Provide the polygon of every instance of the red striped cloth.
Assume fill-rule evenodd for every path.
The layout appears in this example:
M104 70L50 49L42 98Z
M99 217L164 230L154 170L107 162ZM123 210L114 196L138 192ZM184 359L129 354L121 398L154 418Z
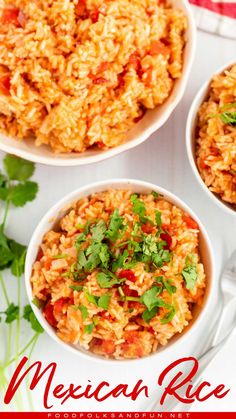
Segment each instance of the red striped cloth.
M210 32L216 33L223 36L236 39L236 0L189 0L192 5L194 12L196 20L197 26L201 29Z

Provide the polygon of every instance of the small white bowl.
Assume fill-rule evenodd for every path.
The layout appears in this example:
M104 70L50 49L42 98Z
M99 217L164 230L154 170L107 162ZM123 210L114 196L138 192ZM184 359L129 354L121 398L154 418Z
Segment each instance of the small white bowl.
M197 123L198 113L200 107L209 94L210 84L214 76L221 74L225 70L231 67L236 63L234 59L234 61L227 64L217 70L211 77L211 78L204 83L198 92L193 101L188 114L186 126L186 141L187 153L191 167L195 175L198 182L213 202L218 205L218 207L225 210L227 214L236 215L236 212L232 205L228 203L223 201L218 195L211 192L205 183L200 174L196 163L195 148L196 143L195 132Z
M163 195L170 202L188 213L191 217L197 221L200 230L199 243L201 258L205 269L207 281L207 285L202 307L195 310L191 324L179 335L174 336L166 347L161 348L156 352L146 358L158 356L162 351L166 351L174 346L176 341L185 340L187 342L191 335L196 330L200 320L207 317L207 310L213 293L212 287L215 282L215 267L213 251L208 235L204 227L198 218L188 206L181 200L171 193L160 187L143 181L126 179L115 179L91 184L75 191L66 196L50 209L42 219L34 232L29 245L26 258L25 271L25 281L28 297L34 312L38 320L47 333L60 345L76 354L87 358L101 361L117 363L118 362L128 362L128 360L112 360L101 357L76 345L68 344L59 339L54 330L45 319L41 310L32 303L33 298L31 282L32 267L36 259L38 251L45 233L52 229L58 222L68 211L72 203L83 197L96 192L100 192L111 188L116 189L128 189L135 193L149 193L153 190ZM129 360L133 362L138 360Z
M193 60L195 51L196 39L196 31L191 9L188 0L170 0L174 7L182 9L187 17L188 23L188 27L186 35L186 44L184 52L184 58L183 73L180 79L175 82L173 90L171 94L164 104L154 110L148 111L143 119L138 123L134 127L128 134L127 142L118 146L104 151L100 150L87 150L83 153L73 153L59 154L53 153L49 147L45 146L36 147L33 141L20 141L0 133L0 150L9 153L14 154L25 159L38 163L55 166L78 166L98 162L117 155L134 147L142 143L166 122L169 117L182 98L185 90Z

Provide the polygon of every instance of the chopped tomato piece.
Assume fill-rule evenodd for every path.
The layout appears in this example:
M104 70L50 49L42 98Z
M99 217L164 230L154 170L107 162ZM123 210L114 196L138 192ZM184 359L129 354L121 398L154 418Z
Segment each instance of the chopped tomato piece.
M44 266L46 270L49 270L51 268L52 260L51 258L47 258L45 262L44 261Z
M26 22L26 18L24 14L19 8L12 7L10 8L11 7L4 9L1 18L1 22L4 24L8 24L6 23L13 24L19 27L24 27Z
M57 300L54 304L54 311L56 315L57 313L57 315L61 313L62 313L63 308L71 302L71 299L70 298L62 297L61 298Z
M102 149L106 146L105 145L102 141L98 141L96 144L98 148Z
M153 225L152 224L148 222L148 223L142 225L141 228L143 232L148 234L152 233L153 229Z
M93 23L96 23L98 21L100 12L98 11L100 10L96 9L90 14L90 17Z
M125 295L125 296L138 297L138 292L134 290L130 289L128 285L124 285L122 288Z
M152 67L148 67L148 68L143 70L143 79L147 85L150 85L152 83L152 79L153 69Z
M122 73L118 74L117 78L118 84L118 88L120 88L124 86L125 84L125 82L124 77L126 73L125 69Z
M202 158L199 162L199 164L200 168L204 170L209 168L209 167Z
M56 327L57 326L57 322L54 316L53 311L53 304L52 306L51 301L49 301L45 306L43 311L44 315L45 318L52 327Z
M110 63L108 62L104 62L100 64L98 68L98 72L102 72L106 70L110 67Z
M0 91L3 95L8 96L10 95L10 89L11 85L10 80L10 76L7 74L0 77Z
M169 54L170 52L169 47L168 47L162 42L158 40L159 41L152 41L150 47L150 55L153 56L161 54L165 56Z
M106 353L104 354L110 355L114 353L115 351L115 344L113 340L109 339L108 340L102 339L94 338L92 342L92 346L93 348L96 347L100 349L98 350L102 352L100 353Z
M125 278L130 281L135 282L136 280L136 278L133 271L131 270L123 270L119 272L118 276L120 279Z
M37 254L36 261L40 261L42 259L43 255L44 255L41 247L40 247Z
M165 241L166 243L166 245L164 247L165 250L169 250L171 246L172 242L172 239L170 235L166 233L161 233L160 236L161 240Z
M129 343L134 343L138 341L139 339L139 332L137 331L128 331L130 332L126 332L125 337L126 342Z
M142 77L143 71L142 67L139 53L136 51L130 55L128 63L134 68L140 78Z
M98 314L103 318L107 320L112 321L113 321L113 319L111 315L110 315L108 311L105 310L100 313Z
M193 229L197 229L198 231L199 227L196 221L194 220L189 216L185 216L184 219L185 222L188 228Z
M103 84L109 82L109 80L108 80L103 77L98 77L93 79L93 84Z
M86 4L86 0L79 0L77 5L75 7L76 16L84 20L85 19L87 19L89 15L88 12Z

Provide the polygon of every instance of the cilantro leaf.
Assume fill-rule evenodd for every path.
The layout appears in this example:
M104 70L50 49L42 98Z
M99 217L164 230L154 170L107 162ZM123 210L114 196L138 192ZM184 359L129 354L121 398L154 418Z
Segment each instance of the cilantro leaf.
M145 292L144 293L141 297L141 301L147 308L150 312L154 307L161 307L170 308L171 306L165 302L165 301L158 297L158 295L160 292L160 287L155 286Z
M104 294L99 298L98 303L98 305L99 307L105 309L103 310L108 310L109 304L110 304L111 296L110 294Z
M119 284L120 282L120 280L111 273L109 272L101 272L97 273L97 281L100 287L103 288L112 288L115 284Z
M158 192L157 194L157 192L153 190L151 193L152 195L155 199L158 198L159 194Z
M6 316L5 322L9 324L10 323L11 323L15 320L19 318L19 306L17 306L13 303L12 302L4 312Z
M11 187L9 198L13 205L17 207L21 207L25 205L27 202L32 201L34 200L37 194L38 190L38 184L35 182L25 181L27 182L16 184L18 185Z
M154 306L150 311L147 309L143 312L142 317L145 322L149 323L152 318L157 314L158 310L159 310L157 306Z
M24 308L23 314L23 318L28 321L31 325L32 330L33 330L38 333L43 333L44 331L44 330L38 321L30 305L26 305Z
M92 323L88 325L87 324L84 330L84 333L89 334L91 334L95 326L95 325L96 324Z
M35 167L34 163L25 160L16 156L7 154L9 155L6 155L3 162L4 162L4 166L7 174L10 180L26 181L27 180L33 175L35 168Z
M155 220L158 227L160 227L162 224L161 216L161 212L157 210L155 212Z
M176 310L173 304L171 308L161 320L161 324L166 324L170 322L174 317L176 313Z
M123 222L124 220L124 218L120 216L119 212L116 208L111 216L109 226L107 231L106 232L106 237L112 241L114 241L118 239L119 235L119 231L124 228Z
M11 266L11 271L14 276L19 277L24 273L25 260L26 254L26 246L22 245L11 239L8 240L9 246L9 247L14 257Z
M112 264L112 271L115 272L120 268L122 268L127 260L129 256L128 250L126 248L123 253L121 253L118 257Z
M155 239L155 237L151 235L148 235L144 236L143 244L142 246L142 250L145 255L150 256L153 254L151 253L157 253L157 245Z
M146 209L144 203L139 199L137 194L132 194L130 197L130 199L133 205L133 209L132 207L134 213L139 215L140 220L143 218L146 212Z
M86 296L88 301L93 304L97 306L98 305L98 301L99 297L91 294L88 292L87 291Z
M186 284L186 288L190 290L193 289L198 278L198 275L196 270L196 266L194 265L188 265L190 266L185 266L185 267L182 271L182 275L184 279Z
M101 242L105 236L106 229L106 225L104 221L105 220L100 220L98 223L91 227L92 237L92 239L96 242Z
M69 288L70 288L75 291L79 292L83 290L83 286L70 285Z
M81 305L78 307L81 313L83 321L84 320L86 320L88 316L88 311L87 307L83 306L85 305Z

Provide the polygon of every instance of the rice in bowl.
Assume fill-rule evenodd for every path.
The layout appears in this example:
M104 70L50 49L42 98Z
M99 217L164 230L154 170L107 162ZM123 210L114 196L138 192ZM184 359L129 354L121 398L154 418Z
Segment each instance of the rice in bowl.
M40 306L46 319L55 330L59 338L68 343L80 345L84 348L99 355L116 359L143 357L155 352L159 345L166 345L173 336L182 332L191 321L194 308L201 305L206 285L206 279L199 252L199 231L198 224L182 210L178 208L156 193L142 194L133 194L128 190L110 190L79 199L60 221L59 226L45 234L32 271L31 281L34 298Z
M236 208L236 64L229 69L225 70L222 74L217 75L212 79L208 95L206 99L202 104L199 110L196 131L195 135L196 139L196 157L198 169L203 180L209 189L225 202L231 204L234 209Z
M34 0L29 2L25 0L1 1L0 18L1 22L0 39L0 130L15 138L27 140L34 137L36 145L46 144L57 153L82 152L93 146L105 149L114 147L125 141L128 130L143 117L147 109L152 109L162 104L171 93L175 80L181 77L182 73L186 26L186 18L183 12L174 8L164 1L150 0L76 0L70 1Z

